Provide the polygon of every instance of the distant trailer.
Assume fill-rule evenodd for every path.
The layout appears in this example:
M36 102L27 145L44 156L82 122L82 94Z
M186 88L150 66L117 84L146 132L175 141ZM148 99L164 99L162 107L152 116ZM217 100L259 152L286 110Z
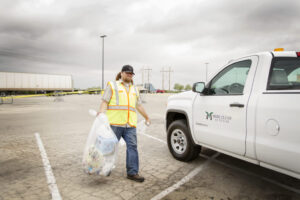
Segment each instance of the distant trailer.
M27 73L5 72L0 72L0 91L4 92L27 91L34 91L38 92L39 91L43 92L62 91L73 91L73 83L72 76L70 75L55 75L45 74Z

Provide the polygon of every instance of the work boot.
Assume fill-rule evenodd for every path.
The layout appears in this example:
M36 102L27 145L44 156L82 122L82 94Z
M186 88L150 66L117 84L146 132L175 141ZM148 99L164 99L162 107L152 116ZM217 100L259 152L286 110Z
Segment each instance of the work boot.
M145 178L139 175L140 174L130 175L128 173L127 177L128 179L138 182L144 182Z

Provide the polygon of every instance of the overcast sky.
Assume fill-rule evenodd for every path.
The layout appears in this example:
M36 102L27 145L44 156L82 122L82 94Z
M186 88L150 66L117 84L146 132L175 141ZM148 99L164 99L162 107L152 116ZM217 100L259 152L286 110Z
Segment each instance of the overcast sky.
M150 75L150 80L156 88L162 88L162 68L174 70L171 74L171 89L175 83L188 84L205 80L205 63L208 63L208 73L210 77L231 59L239 57L249 53L264 51L271 51L275 48L281 47L287 50L300 50L300 22L300 1L294 0L270 0L234 1L217 0L211 1L205 0L116 0L1 0L0 7L0 71L17 72L24 72L73 75L75 88L84 88L101 85L102 53L102 40L99 35L108 35L105 39L105 83L114 78L124 64L129 64L133 66L136 72L135 83L142 83L142 68L152 68ZM167 74L165 74L165 89L169 87ZM147 81L147 73L143 74Z

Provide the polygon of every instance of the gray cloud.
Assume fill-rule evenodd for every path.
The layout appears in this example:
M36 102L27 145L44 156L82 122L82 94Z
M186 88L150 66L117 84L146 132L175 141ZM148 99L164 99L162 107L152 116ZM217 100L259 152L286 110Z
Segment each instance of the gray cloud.
M142 1L128 0L111 2L107 0L99 1L68 0L64 1L47 0L17 1L3 0L0 7L0 71L20 71L46 73L73 74L75 86L84 88L100 84L101 72L101 34L109 35L105 40L105 67L106 81L111 80L124 64L133 64L137 72L136 81L141 83L141 67L152 67L151 78L157 88L161 88L161 68L171 66L174 71L172 78L172 85L176 82L185 84L203 80L205 72L205 62L209 62L209 74L212 75L216 70L230 59L249 53L260 51L269 51L277 47L283 47L289 50L297 50L300 45L298 35L300 27L298 23L300 3L290 0L284 2L279 0L247 1L186 1L150 0Z

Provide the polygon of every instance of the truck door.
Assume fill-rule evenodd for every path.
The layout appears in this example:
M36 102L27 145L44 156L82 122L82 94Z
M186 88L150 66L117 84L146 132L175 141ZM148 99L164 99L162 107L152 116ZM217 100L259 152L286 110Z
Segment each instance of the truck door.
M252 87L252 84L258 60L258 56L251 56L239 60L227 66L210 81L203 94L198 94L195 100L193 108L193 122L195 133L194 138L200 143L206 144L213 147L241 155L245 155L246 127L246 120L247 106Z
M267 88L261 94L257 103L256 124L256 150L257 158L262 162L269 165L289 170L293 172L300 173L300 125L300 57L274 57L273 59L271 68L266 72L264 88Z

